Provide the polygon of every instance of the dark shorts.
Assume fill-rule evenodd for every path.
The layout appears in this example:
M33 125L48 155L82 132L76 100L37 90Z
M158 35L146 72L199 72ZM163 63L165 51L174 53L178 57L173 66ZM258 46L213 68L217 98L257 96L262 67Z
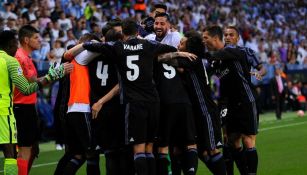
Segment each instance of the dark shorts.
M70 151L74 154L84 154L94 150L96 146L96 145L92 132L92 122L93 122L91 118L92 117L90 113L78 112L71 112L67 114L66 127L67 125L67 144Z
M192 106L187 104L169 104L167 105L161 105L161 109L159 123L159 145L160 147L171 146L184 146L191 145L195 144L196 135L194 118L193 113Z
M199 150L202 151L209 151L220 148L223 146L221 130L221 126L220 117L217 109L208 109L208 107L204 106L202 108L198 109L194 109L195 121L196 128L197 134L197 145Z
M38 142L39 138L39 125L38 118L35 105L33 104L14 104L14 113L16 121L17 129L17 136L18 146L21 147L29 147Z
M160 105L157 101L157 103L153 102L130 102L125 105L125 143L128 144L152 143L156 141L158 128L159 118Z
M239 133L247 135L255 135L258 133L259 115L257 109L256 102L252 102L250 103L240 103L233 105L228 105L228 111L226 119L226 128L228 133Z
M117 149L124 146L125 144L125 126L124 109L122 105L116 104L109 104L111 105L104 106L102 110L99 112L98 117L94 122L94 131L95 136L97 139L97 143L101 146L103 150L116 149Z

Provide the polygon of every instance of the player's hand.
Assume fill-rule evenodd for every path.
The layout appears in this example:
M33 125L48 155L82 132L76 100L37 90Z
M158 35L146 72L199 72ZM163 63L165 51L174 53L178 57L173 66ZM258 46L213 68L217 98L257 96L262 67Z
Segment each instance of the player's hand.
M102 103L96 102L92 107L92 119L96 119L98 115L98 114L101 109L103 105Z
M73 68L74 67L72 63L69 63L67 62L62 64L64 68L64 74L66 75L72 72Z
M194 54L187 52L178 52L178 56L180 57L184 57L190 59L188 60L192 61L196 60L197 56Z
M261 81L263 77L262 76L259 72L250 72L251 75L256 77L257 80Z
M65 64L61 64L59 67L55 67L54 64L50 66L47 74L46 77L48 80L49 81L54 81L59 79L63 77L67 74L71 72L73 68L73 64L69 63L63 63Z

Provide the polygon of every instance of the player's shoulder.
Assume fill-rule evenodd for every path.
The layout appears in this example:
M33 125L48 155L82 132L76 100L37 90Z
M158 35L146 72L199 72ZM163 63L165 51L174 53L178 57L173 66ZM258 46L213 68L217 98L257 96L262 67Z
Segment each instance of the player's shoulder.
M255 55L255 51L252 49L248 47L240 46L237 47L241 48L239 49L245 52L248 56L254 56Z
M150 40L155 40L156 35L153 33L151 34L150 34L144 37L146 38L143 39Z

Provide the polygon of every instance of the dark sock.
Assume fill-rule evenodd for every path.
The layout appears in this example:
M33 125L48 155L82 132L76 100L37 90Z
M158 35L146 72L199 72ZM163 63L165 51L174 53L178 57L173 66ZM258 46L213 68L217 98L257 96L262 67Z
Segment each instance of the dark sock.
M159 153L158 156L159 156L157 160L157 174L160 175L168 175L168 171L169 161L167 157L167 154Z
M241 147L239 148L238 148L234 150L233 151L232 155L238 169L241 175L247 175L247 171L246 158L244 152Z
M56 169L54 173L54 175L63 175L64 171L64 169L70 160L71 160L72 156L70 153L66 152L65 153L59 161L57 165Z
M218 153L212 156L210 156L210 163L212 167L213 173L215 175L226 175L226 169L224 160L223 155L222 153Z
M223 148L223 153L226 169L227 175L234 175L234 161L232 156L232 152L230 146L229 147L226 143Z
M144 153L138 153L134 155L134 162L135 168L137 175L148 175L148 170L147 165L146 154Z
M197 149L191 148L193 149L189 149L183 154L185 154L184 158L185 166L184 164L185 168L184 173L186 175L195 175L197 171L198 165L198 156Z
M67 164L64 170L64 174L67 175L75 175L78 170L83 164L85 161L85 159L81 159L71 158L71 159Z
M148 175L156 175L156 163L155 158L153 153L146 153L147 166L148 170Z
M182 165L182 161L183 157L182 154L172 154L170 155L171 157L171 165L172 175L181 175Z
M120 162L119 158L119 154L115 151L105 151L104 154L105 154L106 164L106 175L115 175L120 174L120 169L118 168L119 160Z
M248 169L247 167L248 171L248 175L255 175L257 174L258 158L257 151L255 147L251 148L245 150L246 162Z
M199 153L199 158L204 164L205 162L205 164L212 174L214 172L213 169L212 164L210 160L210 157L208 156L204 156L200 154Z
M131 175L135 175L134 164L133 156L133 152L132 149L128 148L123 148L119 153L119 164L120 170L119 174ZM118 165L117 166L118 168Z
M87 175L100 175L99 162L99 156L98 154L93 157L87 158L87 165L86 172L87 170Z

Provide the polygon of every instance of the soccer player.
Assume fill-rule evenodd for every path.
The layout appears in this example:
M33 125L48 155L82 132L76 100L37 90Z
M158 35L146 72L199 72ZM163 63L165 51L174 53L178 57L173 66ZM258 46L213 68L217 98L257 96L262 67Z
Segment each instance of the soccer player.
M223 151L227 153L223 155L230 155L229 157L225 157L227 170L229 175L233 174L233 160L231 159L234 159L241 174L244 174L246 164L244 160L243 148L241 146L241 142L242 138L241 133L235 132L229 132L233 129L226 129L229 127L234 127L232 126L228 126L227 122L225 123L225 127L226 133L224 134L225 142L225 146L227 146L227 148ZM266 71L264 67L256 56L255 52L249 48L245 47L237 46L240 39L239 34L239 30L234 26L227 26L224 31L224 40L226 45L231 45L236 46L244 52L245 52L248 64L249 67L253 67L255 69L259 71L257 72L251 72L251 75L255 76L257 80L261 80L262 78L266 73ZM225 102L226 104L225 106L227 107L227 102ZM230 114L231 115L229 116L234 115L236 114ZM228 154L227 151L231 151ZM226 113L226 118L228 118Z
M179 51L184 51L192 53L196 55L197 59L191 62L185 59L177 59L168 61L168 63L177 67L184 68L183 78L185 82L186 88L188 90L190 98L192 102L195 119L197 135L197 139L196 140L199 158L204 162L213 174L218 175L222 175L226 174L225 166L222 154L219 149L222 145L221 132L220 119L218 115L218 110L216 105L211 96L212 92L210 87L209 80L206 69L205 65L204 54L204 47L202 43L202 38L198 33L194 32L188 32L185 36L181 41L178 47ZM159 57L159 61L166 61L172 58L178 58L177 54L170 53Z
M255 90L252 85L250 73L251 67L248 61L246 53L241 49L235 46L227 46L225 47L222 41L223 35L222 29L217 26L212 26L205 29L203 33L203 38L207 48L211 52L215 52L217 51L223 54L218 54L210 58L213 60L217 75L219 76L221 84L220 89L222 99L226 101L228 113L226 121L227 125L227 132L234 133L240 133L242 137L243 145L245 149L244 151L247 167L247 174L257 174L257 169L258 159L257 152L255 147L256 137L258 130L258 114L256 106ZM242 166L243 169L246 166ZM240 140L238 144L239 146Z
M124 109L122 105L120 105L120 99L118 95L119 90L117 72L115 65L107 58L112 58L113 56L107 53L99 54L86 51L83 51L74 58L80 64L88 66L89 70L91 90L91 102L93 118L97 120L95 124L98 128L95 130L99 144L104 151L106 158L106 168L107 174L134 174L133 169L133 159L129 160L133 157L130 147L125 147L124 138L124 118ZM105 36L106 41L117 41L122 39L122 34L113 29L110 29ZM67 52L74 52L73 49ZM128 164L132 162L132 165Z
M102 52L100 53L110 52L116 55L111 59L118 67L120 78L120 92L122 102L125 104L126 108L125 122L126 130L125 143L133 145L134 155L134 163L137 174L142 175L153 174L155 171L154 161L152 153L153 142L155 141L157 134L157 130L159 110L159 99L157 91L153 82L153 63L155 56L161 53L176 51L176 48L158 43L140 39L137 38L137 32L138 26L136 22L131 19L125 19L123 22L123 42L107 43L86 43L82 45L85 49L95 52ZM151 156L146 156L146 154Z
M74 65L74 69L70 75L70 94L68 102L68 107L66 119L67 130L67 141L68 151L67 155L71 154L73 155L70 160L65 167L63 174L67 175L71 174L75 174L85 161L86 159L87 165L87 174L95 175L100 174L99 165L99 156L97 150L95 150L96 146L96 142L95 138L93 134L93 123L90 106L90 83L88 67L77 63L76 60L65 57L64 53L64 59L71 61ZM99 38L92 34L85 34L79 39L79 43L87 42L93 40L99 40Z
M14 113L16 118L17 130L20 132L17 136L19 149L18 153L18 157L17 161L20 172L26 172L30 171L34 159L38 154L38 138L39 134L38 125L38 118L35 107L36 101L36 93L27 96L22 94L17 88L14 92ZM29 25L25 25L19 29L18 37L21 47L17 51L15 56L21 66L24 75L28 80L29 82L33 82L37 80L37 72L35 67L30 56L33 51L38 49L41 47L41 43L40 36L38 30L33 27Z
M195 140L196 133L192 107L189 97L184 87L180 76L175 68L165 63L157 63L155 66L155 71L154 73L161 104L160 119L158 151L158 174L164 175L168 175L168 166L169 162L167 158L169 151L169 146L174 147L184 147L183 153L185 165L184 165L183 170L185 174L196 174L198 162ZM169 18L168 14L164 13L157 13L155 17L154 28L155 34L151 34L148 38L153 39L161 43L176 47L179 45L181 37L178 32L171 32ZM174 173L179 170L173 169Z
M48 84L51 80L55 80L64 76L63 65L55 72L52 66L49 71L47 76L37 79L31 83L24 77L23 72L17 60L13 57L15 54L18 47L18 41L14 32L10 31L2 31L0 34L0 70L1 74L0 81L1 86L0 93L0 117L1 129L0 144L2 144L4 148L3 150L5 159L4 162L4 175L17 175L17 166L15 146L17 142L17 132L16 123L13 111L13 96L12 92L13 90L12 86L15 85L19 92L25 95L28 95L36 91L44 85ZM18 172L19 175L23 175L28 174L28 169L19 169ZM69 67L69 65L65 66L67 72Z

